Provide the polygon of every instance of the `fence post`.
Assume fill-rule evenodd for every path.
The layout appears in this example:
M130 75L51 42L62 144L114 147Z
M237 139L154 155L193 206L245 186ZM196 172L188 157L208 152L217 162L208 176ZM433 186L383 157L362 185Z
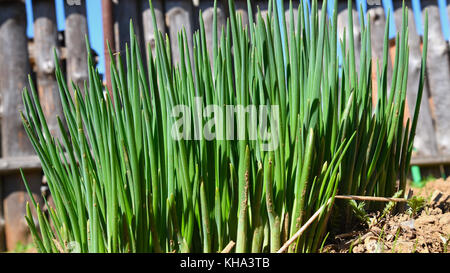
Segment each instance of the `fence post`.
M84 82L88 80L87 50L85 40L88 33L88 30L86 14L86 1L82 0L80 5L68 5L67 0L65 3L65 12L66 18L65 39L66 51L70 54L66 54L67 79L69 88L73 93L71 82L73 81L82 91Z
M3 157L10 156L22 156L34 154L34 151L23 128L18 111L23 109L21 94L23 89L27 84L27 76L30 72L28 49L28 40L26 36L26 17L25 6L22 1L9 1L0 3L0 91L2 96L3 114L1 127L2 133L1 145ZM13 250L18 242L25 243L30 243L30 236L24 216L26 203L29 199L20 174L16 173L5 175L2 182L3 192L2 198L4 213L6 244L6 249ZM26 173L27 180L37 201L42 205L42 199L40 194L41 176L40 172Z
M436 1L422 1L422 13L425 14L425 10L428 9L429 27L429 37L427 61L427 68L426 81L432 96L435 110L436 122L436 137L438 150L442 155L446 155L450 154L450 134L447 133L450 131L450 100L448 100L450 83L450 68L447 44L443 36L438 7Z

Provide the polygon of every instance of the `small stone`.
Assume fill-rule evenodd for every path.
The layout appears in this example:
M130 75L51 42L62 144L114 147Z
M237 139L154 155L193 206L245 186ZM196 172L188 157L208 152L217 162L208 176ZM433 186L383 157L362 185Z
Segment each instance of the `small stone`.
M410 253L412 252L414 247L414 243L412 242L400 241L398 242L397 243L395 248L396 250L396 252L403 253Z
M409 219L411 220L405 221L400 223L400 226L405 229L415 229L415 220L413 219Z
M376 242L378 238L373 236L368 236L368 237L364 239L364 244L369 244L373 242Z
M394 237L394 235L390 234L389 233L386 237L387 242L388 241L392 241L392 240Z
M355 253L364 253L365 251L364 245L360 244L358 245L354 247L353 246L352 252Z
M378 241L377 243L377 238L372 236L368 236L364 241L364 246L367 251L367 252L372 253L376 253L378 246L377 247Z
M405 238L411 239L415 239L416 237L416 233L412 232L408 232L405 236L407 237Z
M381 233L381 229L378 227L375 226L371 228L371 231L372 233L377 235ZM370 238L369 236L368 238Z
M368 253L378 253L376 252L377 250L377 245L378 245L376 241L371 241L370 243L365 245L365 249L366 248Z
M450 225L445 225L442 229L442 231L445 233L443 234L450 235Z
M431 214L429 215L438 215L442 214L442 209L441 209L437 207L435 208L430 209L429 213Z
M374 253L383 253L384 251L384 244L380 242L377 242L375 246L375 250Z
M442 225L446 225L450 224L450 213L446 213L439 219L439 223Z
M415 223L417 226L429 224L433 224L435 221L435 217L434 217L430 215L423 215L422 213L422 216L415 220Z

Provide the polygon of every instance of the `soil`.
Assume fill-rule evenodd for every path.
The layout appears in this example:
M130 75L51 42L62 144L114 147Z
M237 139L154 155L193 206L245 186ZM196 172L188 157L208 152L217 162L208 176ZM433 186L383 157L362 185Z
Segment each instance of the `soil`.
M423 197L426 202L425 206L414 214L410 209L395 215L389 215L375 222L375 215L371 215L373 223L360 230L338 235L333 238L331 243L326 245L321 252L338 253L416 253L450 253L450 177L446 180L440 179L428 182L423 188L410 188L413 196Z

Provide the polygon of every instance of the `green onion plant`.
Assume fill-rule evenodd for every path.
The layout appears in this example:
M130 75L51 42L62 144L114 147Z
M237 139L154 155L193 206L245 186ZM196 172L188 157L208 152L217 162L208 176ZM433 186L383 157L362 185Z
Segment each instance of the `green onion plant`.
M39 223L34 223L29 204L26 217L39 252L65 252L75 248L81 252L221 252L230 241L236 242L234 252L276 252L323 205L338 193L377 196L391 196L399 190L404 190L422 93L427 42L427 26L425 31L420 82L414 115L407 125L403 125L408 71L408 50L407 11L403 6L403 25L396 39L396 51L391 87L387 90L388 44L388 22L385 31L383 59L372 68L370 24L361 13L361 39L355 40L353 34L352 1L348 1L348 39L337 35L337 0L331 17L313 1L310 11L300 0L297 20L294 20L293 5L289 6L289 16L279 18L279 1L270 1L267 15L263 17L259 9L253 17L253 7L248 0L249 23L244 23L230 0L227 23L218 30L216 3L214 8L212 57L210 61L201 11L199 15L199 29L194 35L192 53L184 30L178 33L178 49L171 49L169 39L161 33L155 33L155 52L148 47L148 60L144 63L133 27L130 22L130 43L117 58L111 53L111 91L104 86L89 54L89 81L82 86L73 85L71 94L57 61L56 73L64 115L58 118L61 136L56 138L50 134L33 82L23 93L25 110L21 115L28 136L41 161L53 201L48 206L48 216L34 200L31 205L36 209ZM316 252L322 245L329 219L351 221L351 206L330 202L313 223L289 248L289 252ZM198 114L201 107L215 104L220 111L230 106L248 108L266 106L269 111L258 113L258 117L272 116L267 124L256 124L258 138L251 138L256 118L248 110L236 120L220 119L217 112ZM183 126L179 126L180 115L172 110L180 105L187 106ZM202 137L201 128L210 128L216 135L211 139ZM276 138L278 144L267 147L266 134ZM171 50L179 50L180 62L173 63ZM377 104L372 106L372 91L377 85ZM361 48L361 56L355 56L355 41ZM154 29L158 29L151 1ZM183 132L183 138L174 138L174 132ZM359 58L359 72L354 63ZM340 65L338 47L343 58ZM326 10L327 0L321 7Z

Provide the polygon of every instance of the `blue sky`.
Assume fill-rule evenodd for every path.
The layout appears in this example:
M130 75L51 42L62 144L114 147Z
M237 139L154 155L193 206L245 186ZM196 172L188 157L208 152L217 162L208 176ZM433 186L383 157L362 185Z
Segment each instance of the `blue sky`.
M98 68L100 73L104 73L104 60L102 27L101 4L101 0L90 0L85 2L87 3L87 15L89 32L89 36L91 47L99 54L99 61ZM440 8L441 15L440 17L445 39L449 41L450 35L449 24L450 26L448 15L446 11L447 0L438 0L438 4ZM55 0L58 30L64 30L65 26L64 9L64 0ZM413 8L416 25L418 29L418 32L421 36L423 32L422 25L422 21L420 0L411 0ZM27 32L28 37L33 37L33 18L31 4L32 6L32 0L26 0L27 16L28 25ZM367 4L366 0L355 0L354 2L359 12L360 4L363 8L363 12L367 10ZM396 29L395 23L393 20L393 16L391 13L390 38L395 37ZM393 10L392 0L382 0L382 4L385 10ZM328 0L328 8L329 14L332 9L334 0ZM306 2L310 0L302 0Z

